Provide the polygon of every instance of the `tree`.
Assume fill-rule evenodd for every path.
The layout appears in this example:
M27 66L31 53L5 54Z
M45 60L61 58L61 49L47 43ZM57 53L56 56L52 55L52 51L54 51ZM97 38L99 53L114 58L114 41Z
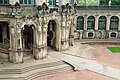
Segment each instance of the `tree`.
M100 4L98 5L105 5L103 6L109 5L108 2L109 4L109 0L100 0Z
M97 6L99 2L99 0L77 0L78 5L81 6Z
M106 6L104 5L109 5L109 0L100 0L100 5ZM120 0L111 0L111 5L120 5Z
M112 0L111 3L111 5L120 5L120 0Z

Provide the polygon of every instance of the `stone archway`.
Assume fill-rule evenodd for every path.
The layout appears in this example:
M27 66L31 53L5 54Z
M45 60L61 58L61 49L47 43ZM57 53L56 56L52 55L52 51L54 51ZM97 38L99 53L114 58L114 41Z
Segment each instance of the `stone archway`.
M61 34L59 34L57 22L54 20L50 20L48 23L47 36L47 46L48 46L55 50L59 50L56 48L58 48L59 40L59 35Z
M35 44L34 41L34 37L35 39L34 34L34 28L35 28L33 24L31 25L24 25L24 28L23 26L21 33L22 31L22 45L24 52L24 57L31 56L33 55L33 45Z
M48 24L47 37L47 46L48 46L55 49L56 39L56 22L54 20L50 20Z
M6 43L8 47L9 45L9 31L8 22L7 21L5 22L0 22L0 43L5 44L6 46Z
M3 32L1 24L0 26L0 43L3 43L3 35L2 30Z

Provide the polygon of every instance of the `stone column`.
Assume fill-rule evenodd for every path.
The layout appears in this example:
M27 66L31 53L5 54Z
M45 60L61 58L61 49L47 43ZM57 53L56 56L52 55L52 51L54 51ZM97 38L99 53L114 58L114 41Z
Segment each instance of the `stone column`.
M86 14L84 17L84 29L86 32L87 28L87 20L88 16Z
M43 38L42 33L43 35L42 30L42 26L39 26L38 29L38 33L37 31L38 35L37 33L38 38L37 49L35 50L37 50L34 54L34 58L36 59L40 59L44 56L42 56L43 54L43 50L42 41Z
M120 17L119 15L119 20L118 31L118 38L120 38Z
M109 37L110 25L110 20L111 16L109 14L107 17L106 30L106 38L110 38Z
M62 26L61 39L62 39L61 42L61 48L62 46L61 50L65 50L65 21L61 22L63 23Z
M56 35L55 33L56 41L56 45L55 43L56 50L60 51L61 49L61 26L59 26L60 24L59 20L57 23L56 21Z
M120 15L119 18L119 24L118 29L120 32Z
M73 19L72 22L70 30L70 37L69 35L70 39L70 46L73 46L74 44L74 31L75 27L74 29L75 25L74 20L76 19Z
M98 25L99 17L100 16L96 15L95 20L95 31L98 31Z
M23 62L23 58L22 45L21 31L21 29L18 29L16 23L13 23L15 24L11 26L14 26L10 28L10 47L9 51L10 49L9 58L10 56L9 60L14 63L18 63Z
M83 36L82 34L83 38L86 38L87 36L87 26L88 22L87 24L88 19L88 15L84 15L84 27Z
M109 31L110 29L110 17L112 17L108 15L107 18L106 30Z
M43 30L42 37L42 41L43 51L42 58L45 58L47 54L47 25L44 25Z
M99 38L98 37L99 34L98 29L99 17L97 14L95 17L95 38Z

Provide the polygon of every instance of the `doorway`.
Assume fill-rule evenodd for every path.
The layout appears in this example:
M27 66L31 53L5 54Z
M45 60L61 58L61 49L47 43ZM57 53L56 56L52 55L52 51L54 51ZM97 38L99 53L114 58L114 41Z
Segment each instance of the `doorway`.
M56 24L55 20L50 20L48 24L47 38L47 46L55 50L56 48Z
M0 43L3 43L3 35L2 30L2 26L0 24Z
M33 41L34 37L34 33L33 35L34 31L34 25L24 25L23 29L22 30L22 40L23 46L24 52L25 50L24 57L25 57L29 55L32 55L33 51L33 43L34 39Z
M5 44L8 48L9 46L9 41L10 37L9 34L9 30L8 23L6 22L0 22L0 43Z

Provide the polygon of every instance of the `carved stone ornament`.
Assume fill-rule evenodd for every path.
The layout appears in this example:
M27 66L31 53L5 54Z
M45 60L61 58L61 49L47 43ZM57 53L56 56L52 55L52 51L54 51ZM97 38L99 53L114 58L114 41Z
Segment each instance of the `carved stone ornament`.
M47 25L44 25L43 30L43 32L46 32L47 30Z
M21 22L17 22L16 25L18 29L21 29L22 23Z

